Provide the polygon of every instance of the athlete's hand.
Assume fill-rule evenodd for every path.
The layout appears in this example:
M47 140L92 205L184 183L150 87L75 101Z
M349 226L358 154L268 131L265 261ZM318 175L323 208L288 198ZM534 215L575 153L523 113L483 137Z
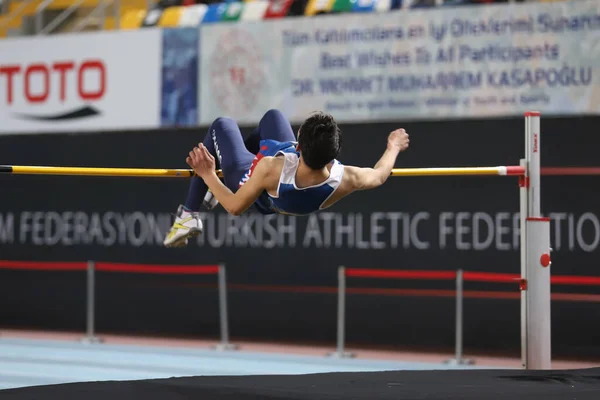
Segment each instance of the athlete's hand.
M396 150L400 152L406 150L409 145L409 136L404 129L397 129L390 133L388 140L388 148Z
M195 171L196 175L204 179L211 174L215 174L215 160L204 145L201 143L191 151L186 159L187 164Z

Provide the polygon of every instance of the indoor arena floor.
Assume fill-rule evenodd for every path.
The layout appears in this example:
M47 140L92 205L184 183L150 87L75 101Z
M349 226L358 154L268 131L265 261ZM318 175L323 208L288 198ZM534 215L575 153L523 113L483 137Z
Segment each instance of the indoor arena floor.
M123 399L166 400L230 400L287 399L310 400L362 399L367 400L398 399L504 399L511 400L523 398L596 400L600 398L600 370L580 364L577 369L542 371L525 371L519 368L478 363L473 366L453 366L423 355L423 361L359 357L342 359L326 357L322 350L312 354L301 354L283 351L257 351L250 346L238 351L217 351L207 347L195 347L184 344L164 345L136 340L85 345L75 340L7 336L0 333L0 400L53 399L119 400Z
M210 349L174 348L165 347L105 344L85 344L64 341L0 338L0 389L75 382L117 380L133 380L193 376L242 375L297 374L397 370L428 370L442 368L460 368L441 364L412 362L354 359L339 359L326 357L234 351L217 351Z

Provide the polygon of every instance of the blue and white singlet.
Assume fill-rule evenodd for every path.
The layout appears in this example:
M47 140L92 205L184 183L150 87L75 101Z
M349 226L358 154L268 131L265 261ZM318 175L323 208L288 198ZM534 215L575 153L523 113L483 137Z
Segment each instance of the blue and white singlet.
M293 215L306 215L314 213L322 209L324 203L328 200L338 187L343 177L344 167L338 160L334 160L331 168L329 177L322 183L308 187L300 188L296 187L295 178L300 160L300 154L296 149L297 142L279 142L272 140L261 140L260 145L260 150L249 169L240 182L240 187L249 179L258 163L262 157L284 155L284 165L280 176L277 194L273 196L264 191L254 204L262 214L271 214L275 213Z

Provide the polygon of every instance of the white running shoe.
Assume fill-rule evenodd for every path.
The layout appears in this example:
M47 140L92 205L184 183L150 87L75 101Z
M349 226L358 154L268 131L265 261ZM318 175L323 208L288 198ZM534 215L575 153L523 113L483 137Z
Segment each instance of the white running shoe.
M163 243L167 248L178 247L185 247L188 243L188 239L199 235L203 229L203 225L198 212L189 212L183 209L185 208L181 204L178 208L175 220Z

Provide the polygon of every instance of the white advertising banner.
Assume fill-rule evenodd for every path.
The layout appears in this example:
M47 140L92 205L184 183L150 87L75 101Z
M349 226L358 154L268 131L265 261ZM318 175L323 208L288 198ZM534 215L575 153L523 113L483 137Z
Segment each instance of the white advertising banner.
M96 131L122 129L158 128L160 124L161 57L161 30L155 29L126 32L109 32L60 35L45 37L0 40L0 134L87 131Z
M216 24L201 27L200 120L205 125L218 116L228 115L243 123L256 123L267 108L279 108L294 121L302 121L311 110L329 111L341 121L365 121L521 115L526 110L535 109L547 114L600 114L600 3L596 0L580 0L563 2L450 7L422 10L403 10L378 14L351 14L292 19L258 23Z

